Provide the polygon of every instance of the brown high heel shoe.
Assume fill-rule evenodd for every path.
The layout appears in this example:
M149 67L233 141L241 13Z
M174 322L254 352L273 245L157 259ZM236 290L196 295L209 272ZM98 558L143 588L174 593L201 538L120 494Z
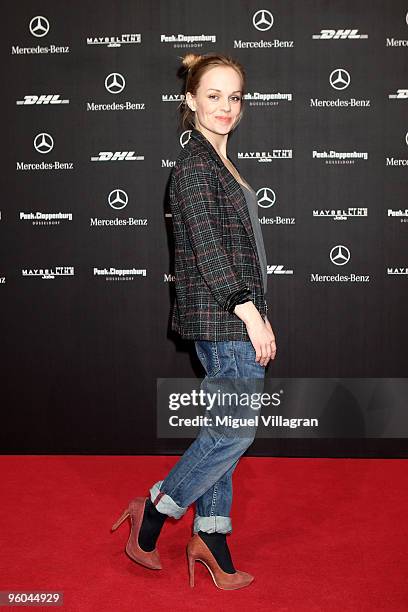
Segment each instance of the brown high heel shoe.
M208 569L216 586L221 589L228 590L238 589L248 586L255 578L246 572L237 570L233 575L223 571L220 567L212 553L205 543L198 534L194 534L187 546L187 554L189 574L190 583L190 587L194 587L194 575L195 561L201 561Z
M145 505L148 498L138 497L130 502L128 507L114 524L110 531L116 530L127 517L130 517L131 525L131 529L125 551L132 560L150 569L162 569L159 554L157 548L150 552L147 552L140 548L138 542L138 538L143 518Z

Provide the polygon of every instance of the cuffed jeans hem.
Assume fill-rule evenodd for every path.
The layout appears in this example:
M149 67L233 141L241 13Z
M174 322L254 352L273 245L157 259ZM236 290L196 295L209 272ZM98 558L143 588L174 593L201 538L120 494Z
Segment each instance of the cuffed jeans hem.
M188 508L181 507L168 495L164 493L161 493L160 488L163 482L163 479L154 484L150 490L150 497L153 504L155 504L157 511L158 511L171 517L177 519L181 518L186 512ZM159 499L157 503L154 502L159 495Z
M218 516L203 517L196 514L194 521L193 529L194 533L198 533L198 531L209 533L230 533L232 530L232 523L230 517Z

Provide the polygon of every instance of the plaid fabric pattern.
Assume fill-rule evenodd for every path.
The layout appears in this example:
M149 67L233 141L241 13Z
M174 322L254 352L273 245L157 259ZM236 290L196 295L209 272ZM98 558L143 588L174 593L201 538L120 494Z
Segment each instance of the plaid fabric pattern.
M264 295L262 274L257 253L256 244L244 194L239 184L226 167L211 144L199 130L192 129L190 139L180 153L172 170L169 185L169 193L172 216L175 254L175 289L176 297L171 318L171 328L187 339L200 339L216 341L235 340L250 340L245 325L234 313L227 311L232 301L239 304L239 297L248 294L263 317L268 312Z

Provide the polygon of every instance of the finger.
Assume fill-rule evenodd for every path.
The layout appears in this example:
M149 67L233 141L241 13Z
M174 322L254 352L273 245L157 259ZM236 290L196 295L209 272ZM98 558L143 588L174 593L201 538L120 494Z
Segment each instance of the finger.
M269 343L265 343L263 349L263 364L266 368L267 363L269 362L270 356L270 348L268 344Z

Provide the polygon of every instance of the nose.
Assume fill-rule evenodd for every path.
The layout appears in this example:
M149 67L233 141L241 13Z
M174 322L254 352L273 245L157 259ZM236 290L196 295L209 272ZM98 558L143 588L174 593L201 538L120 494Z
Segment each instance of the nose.
M229 99L227 98L228 99L224 99L222 103L222 110L226 110L224 111L229 112L231 109L231 103Z

